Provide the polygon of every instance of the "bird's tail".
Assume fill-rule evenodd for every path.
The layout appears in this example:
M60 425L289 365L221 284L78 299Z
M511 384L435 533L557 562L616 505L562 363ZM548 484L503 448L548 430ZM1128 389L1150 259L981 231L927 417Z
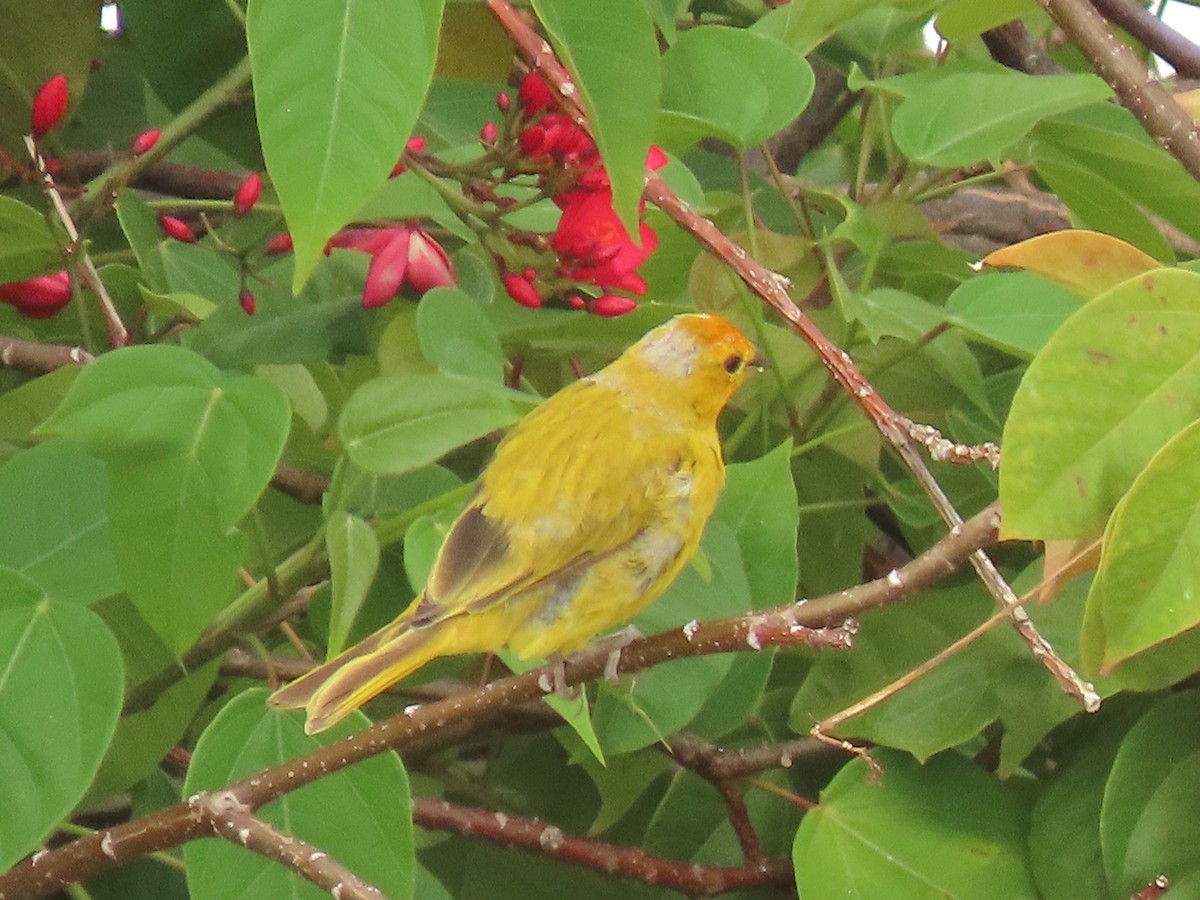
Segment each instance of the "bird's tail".
M314 734L331 727L392 685L445 652L448 635L445 623L414 627L402 619L388 625L329 661L311 670L271 695L269 702L277 708L305 708L307 713L305 729L307 734Z

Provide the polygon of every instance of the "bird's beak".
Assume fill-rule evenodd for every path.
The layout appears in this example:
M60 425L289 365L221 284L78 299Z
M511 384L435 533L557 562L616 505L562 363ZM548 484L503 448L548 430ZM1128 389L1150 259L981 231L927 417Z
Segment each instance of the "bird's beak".
M754 347L754 354L748 362L748 365L761 370L769 367L769 362L765 356L759 348Z

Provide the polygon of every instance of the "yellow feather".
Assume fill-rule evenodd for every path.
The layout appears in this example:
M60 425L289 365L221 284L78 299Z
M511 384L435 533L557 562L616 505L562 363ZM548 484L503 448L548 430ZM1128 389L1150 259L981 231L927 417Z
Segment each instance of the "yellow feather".
M500 444L470 503L453 524L439 552L423 594L393 622L354 647L276 692L270 701L281 708L306 707L308 733L323 730L436 656L509 648L525 658L571 653L600 633L622 623L663 592L695 552L725 479L716 426L717 416L759 360L755 347L732 325L712 315L682 315L653 330L603 370L560 391L527 416Z

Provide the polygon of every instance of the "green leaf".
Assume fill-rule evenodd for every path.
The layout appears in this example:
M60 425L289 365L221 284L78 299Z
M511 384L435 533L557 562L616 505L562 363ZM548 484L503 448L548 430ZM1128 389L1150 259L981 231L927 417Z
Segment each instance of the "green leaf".
M256 814L266 822L319 848L394 900L412 898L416 864L408 779L398 755L388 751L289 793L259 809ZM195 748L184 789L186 795L216 789L331 744L368 723L362 714L318 736L305 736L300 715L273 711L266 704L267 691L255 689L243 692L226 705L205 730ZM192 900L247 900L264 897L327 898L329 894L280 864L223 840L189 842L183 849Z
M1031 358L1044 346L1051 336L1084 303L1076 294L1037 275L1025 272L989 274L967 281L953 291L946 303L945 312L951 322L973 335L1020 358Z
M1200 820L1200 755L1195 751L1200 744L1200 694L1195 690L1162 699L1129 731L1118 752L1105 787L1100 826L1105 871L1115 896L1134 895L1160 874L1169 873L1172 889L1182 896L1193 896L1200 885L1200 846L1179 825Z
M132 599L150 624L176 652L184 650L231 595L244 541L231 531L267 485L282 452L291 418L286 398L268 382L249 376L225 376L197 355L168 345L124 348L105 355L83 371L43 430L77 439L109 465L111 531L120 571Z
M671 148L681 151L704 136L716 136L744 151L767 140L801 113L811 97L815 82L813 71L802 55L772 38L750 30L711 25L704 25L685 31L663 57L663 97L656 138ZM786 91L777 90L780 83L789 85Z
M385 179L398 158L418 116L432 77L442 11L442 0L352 0L334 5L318 0L298 0L284 4L261 0L251 0L247 8L247 36L254 73L255 105L264 156L294 241L296 266L292 287L297 294L314 269L327 239L350 220Z
M1007 537L1066 538L1097 535L1114 507L1152 456L1174 435L1200 414L1200 275L1180 270L1158 270L1125 282L1081 308L1054 334L1030 366L1016 394L1004 434L1000 476L1000 497L1004 512L1003 532Z
M1029 76L1015 71L988 73L952 74L922 85L900 104L892 118L892 131L898 146L914 162L947 167L961 166L1002 155L1004 149L1024 136L1043 118L1085 105L1104 101L1112 94L1107 85L1094 75Z
M373 528L363 520L343 510L333 514L328 523L325 537L331 570L332 600L327 656L331 658L345 648L348 636L377 571L380 560L380 548Z
M356 465L377 474L397 474L433 462L451 450L516 421L519 417L507 391L473 379L444 375L398 375L373 379L359 386L347 403L339 424L339 433L349 455Z
M122 702L122 667L118 645L99 618L84 606L56 602L44 596L35 583L10 570L0 569L0 659L5 660L0 676L0 791L19 814L0 815L0 868L7 869L42 842L81 799L96 772L116 726Z
M967 40L1014 19L1035 15L1040 10L1034 0L991 0L982 4L975 0L949 0L938 13L935 23L938 33L948 41L954 43Z
M0 519L0 565L24 574L57 600L86 604L123 590L110 540L106 500L108 489L105 466L74 443L55 440L19 453L0 469L0 509L7 511Z
M795 697L788 723L795 732L806 733L819 720L865 697L931 658L986 618L992 606L980 590L969 588L916 597L903 605L865 612L853 652L821 654ZM908 751L921 760L966 741L998 716L998 704L993 686L997 656L984 640L952 657L875 708L838 726L838 736L856 737Z
M148 288L157 292L165 292L171 290L162 256L163 237L153 212L134 191L121 191L115 203L115 209L118 221L134 253Z
M500 384L503 377L503 353L494 328L477 302L456 288L435 288L425 294L418 305L416 320L417 334L422 354L441 371L451 375L460 375Z
M612 183L614 208L629 234L638 235L638 210L644 184L645 163L652 137L661 84L661 65L653 23L641 0L608 0L601 7L590 0L533 0L533 7L560 56L574 77L579 99L588 116L596 143Z
M840 896L879 897L951 897L962 900L1036 896L1025 862L1026 819L1014 793L969 761L954 754L943 754L920 767L905 755L885 750L871 751L885 772L879 784L868 779L866 767L857 761L845 766L822 793L819 805L803 817L792 852L799 900Z
M801 0L773 9L757 21L752 30L771 36L793 48L796 52L806 56L829 36L844 24L875 5L878 0L844 0L838 3L829 3L822 0Z
M1117 213L1127 205L1148 208L1195 238L1200 238L1200 228L1193 213L1200 201L1200 185L1183 169L1182 164L1151 139L1132 113L1114 104L1098 104L1041 122L1033 132L1032 156L1041 175L1046 150L1055 149L1058 159L1066 158L1094 176L1080 188L1092 192L1090 197L1080 190L1065 190L1063 198L1077 215L1085 216L1079 201L1087 201L1087 217L1101 213L1101 205L1108 205ZM1121 236L1120 230L1103 227L1103 231ZM1151 250L1147 251L1159 259L1171 259Z
M215 660L167 688L149 708L121 716L100 768L88 790L84 803L103 801L134 786L158 769L164 757L182 738L207 697L218 671L220 660ZM99 602L94 609L117 639L125 665L126 688L136 685L177 663L174 653L150 627L128 598L122 595Z
M1200 624L1200 584L1192 561L1200 552L1200 421L1183 429L1154 455L1116 507L1105 534L1099 568L1090 593L1084 623L1085 666L1107 674L1129 658Z
M0 195L0 283L22 280L62 268L63 263L61 250L56 244L43 216L33 208L10 197Z

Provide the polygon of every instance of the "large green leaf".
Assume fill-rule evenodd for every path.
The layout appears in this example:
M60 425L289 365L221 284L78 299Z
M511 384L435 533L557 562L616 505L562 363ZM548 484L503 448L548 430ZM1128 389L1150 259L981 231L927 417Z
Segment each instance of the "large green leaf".
M54 240L42 215L32 208L10 197L0 196L0 283L22 280L62 267L62 252Z
M612 184L614 208L630 235L637 235L638 208L643 189L646 156L651 143L661 84L661 66L653 23L641 0L608 0L600 6L591 0L533 0L534 9L575 81L578 97L589 117L595 140Z
M49 594L63 601L89 603L122 590L111 543L106 502L108 487L105 466L78 446L66 441L51 441L18 454L0 469L0 509L7 511L0 518L0 564L30 577Z
M807 55L830 35L847 22L876 5L877 0L844 0L838 3L830 3L825 0L802 0L780 6L761 17L753 27L756 31L770 36L790 46L802 55Z
M109 465L111 531L120 571L130 595L148 622L175 652L184 649L231 596L244 541L232 530L266 486L280 457L291 419L286 397L267 381L247 376L224 376L208 362L188 351L166 345L126 348L105 355L81 373L43 430L77 439Z
M1099 568L1088 599L1083 640L1085 666L1094 671L1109 672L1130 657L1200 625L1200 576L1193 563L1200 554L1200 423L1194 422L1169 441L1149 462L1117 506L1107 528Z
M386 752L321 779L263 806L256 814L265 821L314 845L394 900L412 898L416 864L408 778L397 754ZM304 734L300 715L270 710L266 702L267 691L258 689L243 692L226 705L205 730L195 748L184 789L187 794L216 789L330 744L367 724L364 715L356 712L350 721L313 738ZM321 899L330 895L286 867L227 841L193 841L184 847L190 895L196 900L247 900L267 897Z
M900 149L915 162L946 167L961 166L1000 156L1006 148L1025 135L1043 118L1088 104L1104 101L1112 93L1104 82L1092 75L1031 76L1009 70L1000 72L952 74L929 82L914 90L898 107L892 120L892 132Z
M254 74L255 104L264 157L294 240L296 264L292 290L298 292L314 269L327 239L348 222L385 179L398 158L418 116L432 78L443 0L354 0L333 4L318 0L296 0L283 4L267 0L251 0L247 8L247 34Z
M885 772L880 783L873 783L862 763L847 764L822 793L820 803L806 814L797 833L792 853L799 899L837 897L949 897L962 900L1036 896L1026 867L1026 818L1014 792L963 757L947 752L920 767L905 755L884 750L871 751Z
M503 353L494 328L478 303L457 288L436 288L423 295L417 310L416 323L417 335L422 354L441 371L500 384L504 369Z
M122 700L122 667L118 645L101 620L85 606L49 600L33 582L10 570L0 569L0 691L0 789L11 812L0 817L0 869L5 869L36 848L80 800L96 772L116 726Z
M1003 532L1011 537L1064 538L1098 535L1112 510L1144 466L1166 441L1200 415L1200 275L1181 270L1157 270L1125 282L1084 306L1059 329L1031 364L1015 396L1004 435L1000 474L1000 497L1004 510Z
M332 599L327 656L333 658L347 645L347 638L378 569L380 560L380 547L374 531L366 521L345 511L337 511L330 517L326 531L326 544L330 565L332 589Z
M377 474L397 474L433 462L451 450L516 421L519 416L508 391L472 378L446 375L398 375L377 378L360 385L348 401L339 424L339 433L351 459L362 468Z
M660 142L679 152L706 135L719 137L742 151L762 143L799 115L811 96L816 80L806 59L785 44L753 31L706 24L684 32L663 58L663 99L656 135ZM787 84L787 90L779 90L779 84Z
M1118 752L1105 787L1099 827L1105 868L1114 896L1134 895L1159 875L1168 872L1172 892L1184 897L1195 896L1200 887L1200 845L1190 837L1189 829L1180 825L1200 819L1200 692L1192 691L1163 699L1130 730Z

